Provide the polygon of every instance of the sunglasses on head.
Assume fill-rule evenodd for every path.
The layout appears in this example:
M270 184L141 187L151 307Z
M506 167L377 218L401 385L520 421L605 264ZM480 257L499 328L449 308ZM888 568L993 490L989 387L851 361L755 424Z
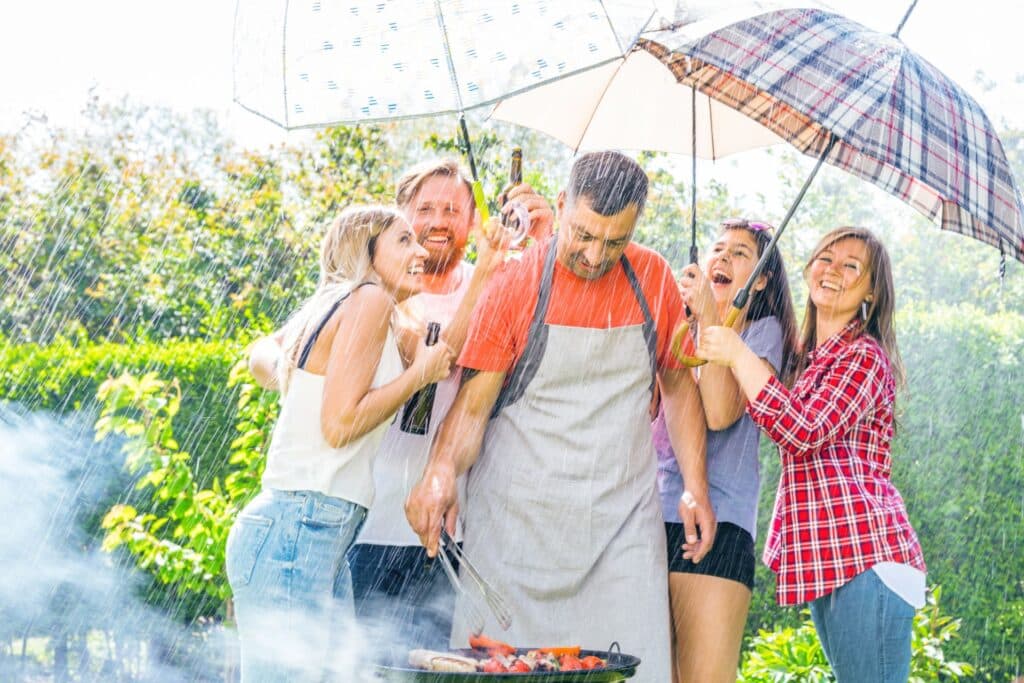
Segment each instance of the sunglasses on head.
M752 221L742 218L735 218L733 219L728 219L722 222L721 226L726 229L741 228L747 229L756 232L773 230L774 226L764 222Z

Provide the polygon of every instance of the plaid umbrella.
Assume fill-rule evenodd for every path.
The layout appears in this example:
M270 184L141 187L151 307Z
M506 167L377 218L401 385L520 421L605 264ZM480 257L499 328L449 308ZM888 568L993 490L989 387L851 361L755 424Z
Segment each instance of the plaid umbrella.
M1024 261L1024 201L1014 181L1001 142L984 112L974 99L938 69L908 49L896 36L879 33L834 13L818 9L788 9L767 13L732 24L677 46L662 58L680 81L736 109L764 125L804 153L818 157L888 191L941 224L941 228L970 236Z

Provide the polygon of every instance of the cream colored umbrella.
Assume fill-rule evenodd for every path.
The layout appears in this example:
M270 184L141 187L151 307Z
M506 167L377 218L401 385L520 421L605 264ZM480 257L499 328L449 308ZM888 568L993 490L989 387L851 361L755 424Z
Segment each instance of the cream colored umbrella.
M736 152L782 143L783 139L747 116L700 93L694 98L693 89L680 83L660 57L669 52L657 43L641 39L626 57L502 100L491 111L489 118L510 122L548 134L576 150L612 149L661 151L693 156L693 123L696 118L696 157L718 159Z

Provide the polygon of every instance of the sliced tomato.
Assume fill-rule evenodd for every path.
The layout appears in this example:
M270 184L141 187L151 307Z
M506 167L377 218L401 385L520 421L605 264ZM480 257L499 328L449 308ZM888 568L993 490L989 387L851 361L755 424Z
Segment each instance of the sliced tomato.
M582 658L581 662L582 668L586 670L602 668L605 666L605 661L599 657L591 655Z
M500 662L493 658L485 660L482 666L482 671L486 673L501 673L508 672L508 669Z
M513 672L530 672L531 670L528 664L520 659L516 659L511 665L508 669L508 671Z
M561 670L565 671L582 670L583 668L581 660L576 656L571 654L567 654L560 657L559 660Z

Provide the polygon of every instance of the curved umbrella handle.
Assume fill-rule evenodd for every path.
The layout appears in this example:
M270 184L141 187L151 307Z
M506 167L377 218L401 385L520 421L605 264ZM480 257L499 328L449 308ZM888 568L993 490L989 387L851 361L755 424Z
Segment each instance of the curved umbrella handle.
M688 333L690 325L685 320L676 330L673 336L671 344L671 353L680 363L689 368L698 367L707 363L707 361L693 356L687 356L682 353L682 345L684 337ZM740 308L732 306L723 324L726 327L733 327L741 312Z

